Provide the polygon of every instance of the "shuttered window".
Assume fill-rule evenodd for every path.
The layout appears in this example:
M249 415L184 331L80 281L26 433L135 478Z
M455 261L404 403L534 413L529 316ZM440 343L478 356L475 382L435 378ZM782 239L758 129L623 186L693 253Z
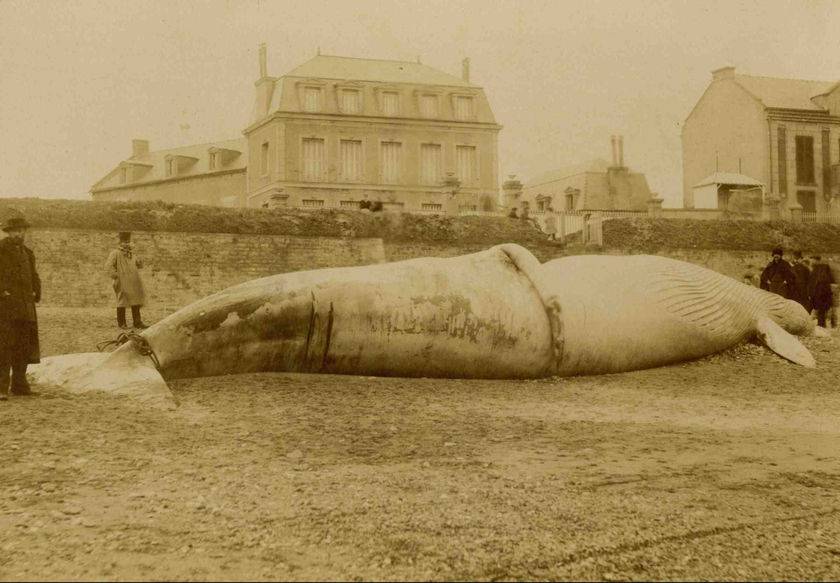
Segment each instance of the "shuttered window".
M476 148L473 146L456 146L457 170L457 176L462 183L467 183L472 182L477 178L476 163Z
M363 150L361 141L353 140L340 140L341 171L342 180L349 181L358 181L362 179L363 167Z
M393 184L399 182L401 177L402 153L402 144L399 142L382 142L381 147L381 171L383 183Z
M421 144L421 180L423 184L432 185L437 185L441 182L442 173L441 164L442 160L441 151L441 145L437 144Z
M314 87L306 87L304 90L304 111L309 112L319 112L321 109L321 92L320 88Z
M359 90L349 90L345 89L341 91L341 109L343 113L360 113L361 109L361 96Z
M473 118L473 101L472 97L464 96L455 96L454 101L454 108L455 118L459 120L467 120Z
M779 183L778 188L779 193L783 195L787 193L787 161L786 138L786 128L782 126L778 127L777 144L778 166Z
M399 93L389 91L381 93L382 114L389 116L395 116L399 114Z
M822 161L823 194L825 200L830 200L831 194L832 179L830 165L830 131L827 129L823 129L821 133L822 141Z
M420 100L420 115L427 118L433 118L438 117L438 99L437 95L421 95Z
M325 168L325 147L323 139L311 138L303 139L303 181L319 181L323 180Z
M261 144L261 157L260 166L262 175L267 175L269 172L269 144L270 143L266 142Z
M796 154L796 178L797 184L806 185L811 185L815 184L814 160L814 141L812 136L796 136L795 140Z

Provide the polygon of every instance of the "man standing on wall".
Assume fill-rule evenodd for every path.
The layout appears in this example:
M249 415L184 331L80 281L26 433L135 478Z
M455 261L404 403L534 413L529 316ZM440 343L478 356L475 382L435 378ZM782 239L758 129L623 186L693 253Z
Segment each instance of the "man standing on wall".
M772 250L772 258L770 262L763 271L760 278L760 288L790 299L796 282L796 277L789 263L782 258L783 254L783 248L777 247Z
M126 318L126 307L130 307L132 312L133 324L134 329L144 329L148 327L142 322L140 308L145 304L145 290L138 269L143 267L142 261L134 255L131 243L131 232L119 232L119 247L111 252L106 262L106 267L112 280L117 304L117 322L120 329L127 329Z
M23 217L10 218L2 229L8 234L0 242L0 400L6 401L11 382L11 393L15 395L33 395L26 378L26 370L29 363L38 363L40 359L36 306L41 296L41 284L36 269L34 253L24 245L24 237L29 225Z

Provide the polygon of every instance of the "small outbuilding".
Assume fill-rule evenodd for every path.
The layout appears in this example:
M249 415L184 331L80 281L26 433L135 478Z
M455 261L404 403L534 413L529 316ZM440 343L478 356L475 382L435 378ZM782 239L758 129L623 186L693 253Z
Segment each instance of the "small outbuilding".
M692 186L693 193L694 209L713 209L743 212L760 212L762 203L765 185L759 181L748 176L735 173L716 172Z

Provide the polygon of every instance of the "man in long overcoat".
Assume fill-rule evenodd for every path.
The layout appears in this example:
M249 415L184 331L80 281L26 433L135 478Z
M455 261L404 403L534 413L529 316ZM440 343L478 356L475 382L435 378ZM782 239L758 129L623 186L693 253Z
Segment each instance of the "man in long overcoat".
M10 387L12 394L25 395L33 394L26 379L27 364L40 362L36 305L41 299L41 283L36 268L34 253L24 243L24 236L29 225L24 218L16 217L8 220L3 229L8 235L0 241L0 400L6 400Z
M796 283L796 277L789 263L783 259L783 248L777 247L772 250L772 259L762 272L760 280L760 288L782 296L786 298L790 298Z
M140 309L145 303L145 290L138 269L142 267L143 263L135 254L131 245L131 233L122 231L119 235L119 247L111 252L106 261L106 268L111 278L117 304L117 323L120 328L126 329L126 306L131 308L134 328L143 329L147 327L142 321Z
M796 277L796 281L791 291L793 292L791 298L801 304L809 314L812 308L809 291L809 286L811 271L803 258L801 251L794 251L793 258L792 269Z
M822 327L826 327L826 316L832 307L832 286L835 282L829 265L823 262L820 256L814 256L815 262L812 269L809 285L810 296L813 306L817 313L818 325Z

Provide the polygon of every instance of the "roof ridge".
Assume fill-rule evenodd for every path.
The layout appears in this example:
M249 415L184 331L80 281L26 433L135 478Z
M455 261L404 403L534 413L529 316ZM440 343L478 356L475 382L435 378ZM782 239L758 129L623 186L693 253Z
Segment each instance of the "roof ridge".
M794 81L804 82L823 83L834 83L835 81L820 80L814 79L805 79L786 77L776 77L764 75L753 75L740 73L736 73L735 76L738 77L746 77L760 79L769 79L773 80Z
M206 146L210 146L226 142L247 142L247 138L229 138L231 139L217 140L212 141L173 147L154 150L151 150L146 154L136 157L138 158L147 155L170 151L192 148L197 148ZM133 156L127 159L136 159Z
M417 64L424 65L423 63L416 61L407 61L395 59L368 58L364 57L358 57L338 55L333 55L319 54L312 58L322 57L326 57L343 59L347 59L367 61L394 62L393 63Z

